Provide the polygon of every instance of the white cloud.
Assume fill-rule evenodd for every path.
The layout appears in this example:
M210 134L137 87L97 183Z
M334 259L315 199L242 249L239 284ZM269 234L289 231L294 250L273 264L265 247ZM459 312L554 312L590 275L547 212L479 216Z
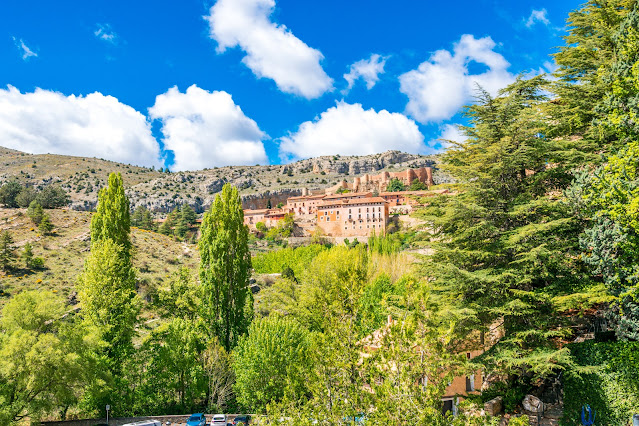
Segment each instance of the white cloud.
M116 44L118 37L116 33L114 32L109 24L97 24L97 27L93 34L99 39L112 44Z
M172 150L175 155L174 170L195 170L217 166L266 164L268 161L262 141L265 135L259 128L256 122L244 115L240 107L235 104L230 94L223 91L208 92L194 85L182 93L175 86L157 97L154 106L149 109L149 118L161 120L165 149Z
M22 93L14 87L10 86L5 90L0 88L0 144L6 147L37 154L50 153L103 158L115 161L139 165L154 166L161 166L158 142L152 136L150 126L144 115L127 105L120 103L116 98L96 92L85 96L66 96L61 93L39 89L31 93Z
M363 155L377 153L393 149L415 153L422 153L426 148L423 142L424 138L414 121L399 113L391 113L385 110L377 112L372 109L364 110L361 104L349 104L339 101L336 106L330 108L313 121L308 121L301 124L295 133L281 139L280 150L280 156L286 160L292 160L323 155Z
M257 77L273 79L281 91L299 95L309 99L317 98L332 88L333 80L325 73L320 64L323 56L320 51L310 47L296 37L283 25L279 25L269 20L275 6L275 0L219 0L210 10L210 15L205 17L209 22L211 38L218 42L217 52L222 53L228 48L240 47L246 54L242 61L250 68Z
M507 70L510 65L502 55L494 51L496 43L489 37L477 39L472 35L462 35L459 42L455 43L452 53L446 50L439 50L433 53L428 60L419 65L418 69L407 72L399 77L401 92L407 95L409 100L405 111L418 121L423 123L447 119L455 115L462 106L472 100L478 84L485 90L494 95L497 91L513 81L515 77ZM484 65L487 69L483 73L471 74L468 67L471 62Z
M454 124L447 124L442 127L442 130L438 139L432 143L433 145L439 143L442 147L447 148L452 145L451 142L462 142L466 140L466 136L461 132L458 125Z
M388 57L383 57L378 54L372 54L368 60L363 59L352 64L350 67L349 73L343 75L348 83L348 87L344 91L345 94L352 88L356 81L361 78L366 82L366 86L368 90L372 89L379 80L379 75L384 73L384 68L387 58Z
M36 53L27 46L23 39L17 39L16 37L12 37L13 40L17 48L21 51L22 55L22 59L26 61L29 57L36 57L39 55Z
M531 14L525 22L525 27L530 28L537 23L541 23L546 26L550 26L550 22L547 17L547 10L544 8L540 10L532 10Z

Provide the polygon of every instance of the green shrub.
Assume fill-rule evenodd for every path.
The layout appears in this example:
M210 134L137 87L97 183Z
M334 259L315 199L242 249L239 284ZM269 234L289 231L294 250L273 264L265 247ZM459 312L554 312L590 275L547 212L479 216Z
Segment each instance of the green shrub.
M579 367L566 371L563 379L564 395L564 415L560 423L565 426L576 426L581 425L581 407L585 404L589 404L596 413L596 422L598 426L614 425L624 426L630 423L633 414L639 412L639 346L639 342L600 342L588 341L569 345L572 355Z
M530 422L529 417L525 416L520 416L522 417L514 417L509 420L508 425L511 426L530 426Z

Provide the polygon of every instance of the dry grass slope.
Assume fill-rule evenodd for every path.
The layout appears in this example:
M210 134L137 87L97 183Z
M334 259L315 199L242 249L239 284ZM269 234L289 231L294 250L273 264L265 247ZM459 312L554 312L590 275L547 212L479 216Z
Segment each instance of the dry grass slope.
M26 242L30 242L35 256L44 258L45 269L28 271L21 260L16 262L16 268L8 274L0 273L0 287L5 293L0 299L0 304L4 304L7 299L18 292L30 289L47 289L68 297L73 293L78 275L82 272L84 261L88 255L90 246L89 231L91 213L71 210L46 210L56 228L51 235L43 235L27 216L25 209L0 209L0 230L9 230L17 247L16 256L20 255ZM199 263L199 254L195 245L176 241L170 237L140 229L132 228L132 240L134 248L134 260L138 281L138 292L142 298L148 302L157 288L164 286L174 273L182 266L186 266L192 271L196 271Z

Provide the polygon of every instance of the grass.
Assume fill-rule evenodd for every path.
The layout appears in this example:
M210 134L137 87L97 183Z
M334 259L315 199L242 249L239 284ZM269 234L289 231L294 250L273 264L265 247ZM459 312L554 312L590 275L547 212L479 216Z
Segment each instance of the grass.
M29 289L45 289L69 297L74 290L77 279L83 268L84 260L88 256L90 247L89 232L91 213L71 210L46 210L56 228L51 235L43 235L26 215L26 209L0 209L0 230L9 230L17 247L16 256L20 255L26 242L32 243L34 256L43 257L45 268L38 270L30 271L24 268L24 261L16 261L14 269L7 273L0 272L0 285L5 292L0 301L1 306L14 294ZM138 281L138 292L142 298L148 302L155 289L166 285L166 281L182 266L186 266L192 271L196 271L199 263L199 254L195 245L177 241L171 237L132 227L131 237L134 249L134 264Z

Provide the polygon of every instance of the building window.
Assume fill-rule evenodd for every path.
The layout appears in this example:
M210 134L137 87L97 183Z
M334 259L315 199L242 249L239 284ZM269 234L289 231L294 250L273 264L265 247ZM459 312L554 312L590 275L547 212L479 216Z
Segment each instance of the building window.
M475 379L474 375L472 375L466 377L466 391L469 392L475 391Z
M330 221L330 216L327 216L326 220L327 222Z

